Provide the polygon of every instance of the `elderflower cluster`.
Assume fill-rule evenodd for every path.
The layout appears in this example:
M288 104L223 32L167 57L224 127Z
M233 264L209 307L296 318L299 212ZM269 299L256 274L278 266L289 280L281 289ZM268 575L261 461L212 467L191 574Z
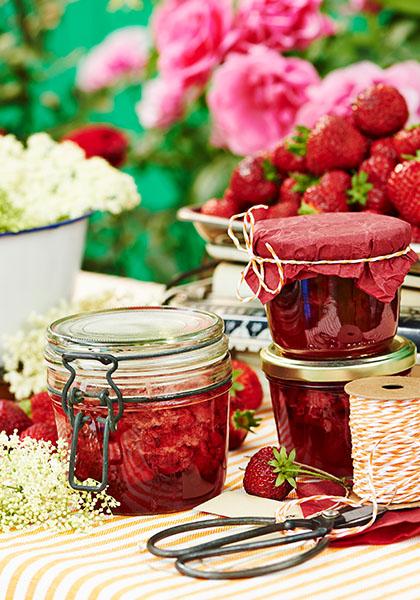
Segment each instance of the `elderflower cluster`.
M21 441L17 433L7 436L4 432L0 432L0 531L5 532L16 529L37 528L52 529L58 531L72 530L85 532L104 520L119 503L104 491L97 493L73 490L68 483L68 445L60 439L56 448L49 442L35 440L27 436ZM84 482L91 485L96 484L94 480Z
M33 134L28 140L26 147L12 135L0 136L0 232L10 231L15 232L22 230L53 224L62 220L76 218L95 210L106 211L116 214L136 206L140 200L133 178L109 165L104 159L97 157L86 159L83 150L71 141L57 143L44 133Z
M42 315L33 313L28 319L23 328L12 335L5 337L5 350L2 358L5 372L3 378L9 385L11 391L18 400L27 398L34 394L46 389L46 370L44 360L45 336L47 328L53 321L69 315L87 311L107 309L131 304L131 297L127 294L122 295L110 290L99 294L92 295L71 303L63 302Z

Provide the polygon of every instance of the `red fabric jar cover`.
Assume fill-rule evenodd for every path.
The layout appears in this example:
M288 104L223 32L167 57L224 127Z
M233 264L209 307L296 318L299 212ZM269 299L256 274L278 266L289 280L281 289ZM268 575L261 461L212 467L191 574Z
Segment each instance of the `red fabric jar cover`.
M328 213L259 221L255 226L252 243L253 254L263 259L273 259L273 255L266 244L270 245L279 260L317 261L322 260L342 261L384 256L405 250L409 245L411 238L411 228L409 224L397 218L367 213ZM417 254L411 248L407 253L396 257L370 262L362 262L350 264L282 264L284 280L284 284L313 277L319 274L355 279L359 288L383 302L390 302L401 285L412 264L417 261ZM252 268L247 268L244 279L263 304L274 298L278 292L272 293L259 286L259 281ZM277 264L264 262L264 281L269 290L275 290L279 283L279 270Z
M376 522L363 532L336 539L331 542L335 547L345 547L361 545L383 545L398 542L415 537L420 535L420 508L411 508L409 509L390 510L380 517ZM301 497L323 494L342 495L342 487L331 482L320 480L311 484L304 489L304 493L299 493L299 485L298 488L298 496ZM327 500L309 501L301 505L302 512L305 518L309 518L313 515L333 506L332 502Z

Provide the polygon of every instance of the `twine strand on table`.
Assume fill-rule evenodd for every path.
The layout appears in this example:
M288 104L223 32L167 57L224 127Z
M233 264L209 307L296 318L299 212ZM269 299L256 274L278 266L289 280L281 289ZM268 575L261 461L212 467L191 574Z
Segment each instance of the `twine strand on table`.
M265 242L265 246L271 257L262 257L255 253L253 248L255 225L255 217L253 213L256 210L267 210L269 207L265 205L255 205L247 211L234 215L230 218L227 233L237 249L241 252L248 254L249 260L241 275L236 291L237 298L242 302L249 302L257 298L263 289L269 294L276 295L281 291L285 281L283 265L313 265L354 264L376 262L390 259L405 255L409 253L411 249L409 244L405 249L389 254L372 257L354 259L320 260L311 261L305 260L283 259L279 258L269 242ZM258 285L256 292L248 296L242 296L239 290L245 279L251 269L257 279ZM273 264L277 267L278 277L278 285L271 289L265 282L265 264ZM242 232L244 239L245 247L242 246L233 229L234 223L242 220Z

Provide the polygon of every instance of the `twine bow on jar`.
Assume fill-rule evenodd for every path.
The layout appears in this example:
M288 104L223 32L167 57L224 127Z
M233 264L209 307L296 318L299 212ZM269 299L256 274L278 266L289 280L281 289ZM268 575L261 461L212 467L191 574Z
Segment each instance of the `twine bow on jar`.
M247 211L234 215L230 218L227 233L237 249L242 253L247 253L249 261L242 273L236 289L237 298L242 302L249 302L259 297L262 290L274 296L280 292L285 282L284 265L315 265L354 264L376 262L406 255L411 251L410 245L403 249L390 254L352 259L322 260L307 260L281 259L268 241L264 244L271 257L262 257L254 252L254 236L256 220L253 213L257 210L266 210L270 207L263 205L255 205ZM246 279L249 271L253 272L258 282L258 286L255 292L248 296L242 296L240 290L241 286ZM265 265L276 265L278 276L278 283L273 289L265 281L266 272ZM234 224L238 221L242 222L242 232L244 240L244 248L234 231Z

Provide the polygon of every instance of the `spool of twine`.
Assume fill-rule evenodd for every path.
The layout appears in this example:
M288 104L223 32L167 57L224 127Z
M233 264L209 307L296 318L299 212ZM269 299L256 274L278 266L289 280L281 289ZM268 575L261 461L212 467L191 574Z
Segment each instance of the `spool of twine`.
M384 504L406 504L420 501L420 377L384 377L364 378L348 383L344 388L350 399L350 426L352 442L353 476L353 490L363 501Z

